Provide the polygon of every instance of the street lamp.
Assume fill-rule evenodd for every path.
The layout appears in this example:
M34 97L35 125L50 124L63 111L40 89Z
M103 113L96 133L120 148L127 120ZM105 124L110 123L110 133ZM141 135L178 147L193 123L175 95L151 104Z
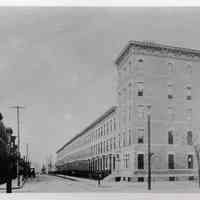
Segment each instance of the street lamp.
M151 123L150 125L151 121L151 105L147 105L147 118L148 134L148 190L151 190Z

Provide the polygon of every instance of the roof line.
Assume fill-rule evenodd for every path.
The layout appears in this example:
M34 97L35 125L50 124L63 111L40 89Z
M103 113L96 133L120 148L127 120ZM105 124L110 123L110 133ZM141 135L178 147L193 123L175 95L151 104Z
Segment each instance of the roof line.
M116 58L115 63L115 64L119 65L117 64L119 63L121 58L128 49L132 46L138 46L152 48L162 48L167 49L173 51L180 51L184 53L190 53L200 56L200 50L199 50L188 48L179 47L170 45L161 44L156 42L146 41L138 41L130 40L127 45L123 48L118 57Z
M112 106L111 108L107 110L107 111L94 121L82 131L78 134L76 135L65 144L55 152L58 153L62 150L68 145L71 143L76 139L85 134L87 131L93 127L99 122L106 118L107 116L116 111L117 106Z

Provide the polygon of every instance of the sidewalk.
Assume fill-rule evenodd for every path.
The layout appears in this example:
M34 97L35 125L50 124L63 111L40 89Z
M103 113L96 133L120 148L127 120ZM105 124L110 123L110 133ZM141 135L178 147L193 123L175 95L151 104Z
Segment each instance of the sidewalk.
M97 188L98 192L102 190L104 192L129 192L144 193L148 192L159 193L198 193L200 192L200 188L198 186L198 182L196 181L180 181L166 182L168 181L162 182L152 182L152 190L149 191L147 188L147 183L145 182L141 183L135 182L128 182L124 181L118 182L110 182L104 181L102 180L100 185L98 187L98 184L96 180L89 179L76 177L69 176L63 175L59 175L58 177L69 179L74 181L78 181L80 183Z
M26 181L22 181L22 175L20 178L20 186L17 185L17 178L13 180L12 181L12 188L13 190L18 189L20 189L24 186L25 182ZM2 191L6 191L6 183L1 185L0 186L0 193Z

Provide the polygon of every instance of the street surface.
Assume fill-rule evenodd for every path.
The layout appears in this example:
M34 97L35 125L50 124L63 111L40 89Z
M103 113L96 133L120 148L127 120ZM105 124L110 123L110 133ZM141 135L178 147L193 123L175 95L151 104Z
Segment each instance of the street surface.
M47 175L40 175L34 179L30 179L25 183L23 188L14 190L13 189L13 193L17 192L18 193L25 193L23 192L30 193L28 192L37 193L46 193L50 192L55 193L64 192L68 193L69 192L137 192L144 193L149 192L147 189L147 183L142 183L120 182L103 182L99 187L96 181L87 179L75 178L77 180L72 180L75 177L71 177L72 179L64 179L64 178ZM152 183L152 188L151 192L162 193L160 192L169 193L181 193L200 192L197 182L192 182L186 181L188 182L162 182Z

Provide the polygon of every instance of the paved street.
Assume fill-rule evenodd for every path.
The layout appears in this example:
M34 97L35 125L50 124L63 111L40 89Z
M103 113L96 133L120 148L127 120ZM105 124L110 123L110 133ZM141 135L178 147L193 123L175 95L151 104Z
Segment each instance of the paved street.
M34 179L30 179L27 181L22 189L14 190L12 192L22 193L26 192L27 193L31 192L35 193L42 192L46 193L51 192L57 192L55 193L64 192L137 192L144 193L148 192L146 183L130 183L126 182L114 183L103 183L99 187L96 182L96 181L78 178L77 180L73 180L52 176L42 175ZM200 192L200 190L196 182L159 182L155 183L152 183L152 192L161 193L159 192L172 193L181 193Z

